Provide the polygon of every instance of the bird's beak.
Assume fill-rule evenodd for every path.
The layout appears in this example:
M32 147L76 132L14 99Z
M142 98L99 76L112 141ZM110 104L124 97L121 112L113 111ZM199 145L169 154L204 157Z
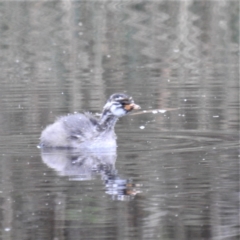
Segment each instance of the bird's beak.
M128 111L141 109L142 108L138 105L134 103L130 103L132 104L125 105L124 108L124 109Z

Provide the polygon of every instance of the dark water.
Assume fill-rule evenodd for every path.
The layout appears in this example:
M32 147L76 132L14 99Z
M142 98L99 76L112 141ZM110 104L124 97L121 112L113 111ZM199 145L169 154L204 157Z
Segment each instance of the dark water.
M155 239L239 239L239 51L239 1L216 1L98 1L4 2L0 3L0 139L0 229L1 239ZM132 95L145 112L120 119L116 127L118 138L118 152L79 153L63 151L42 153L37 147L41 130L58 116L76 111L100 112L108 96L115 92L126 92ZM154 109L166 109L159 112Z

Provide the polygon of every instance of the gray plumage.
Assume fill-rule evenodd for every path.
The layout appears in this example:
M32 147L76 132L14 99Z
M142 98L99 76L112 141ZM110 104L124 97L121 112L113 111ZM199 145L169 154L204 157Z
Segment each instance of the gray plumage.
M133 99L125 94L119 93L112 95L104 106L103 111L100 118L97 118L90 113L78 114L73 114L65 116L59 118L52 124L46 127L41 134L40 143L40 148L89 148L93 149L95 148L116 147L116 138L114 130L114 127L119 117L123 116L134 109L139 109L140 107L134 103Z

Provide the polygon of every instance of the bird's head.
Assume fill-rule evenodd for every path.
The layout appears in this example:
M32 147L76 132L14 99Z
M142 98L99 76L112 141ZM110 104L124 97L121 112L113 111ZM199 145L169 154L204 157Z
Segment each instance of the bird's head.
M103 109L103 113L108 115L112 115L116 117L121 117L133 110L139 109L141 108L139 105L135 104L133 98L125 94L121 93L116 93L112 95L111 95L104 107Z

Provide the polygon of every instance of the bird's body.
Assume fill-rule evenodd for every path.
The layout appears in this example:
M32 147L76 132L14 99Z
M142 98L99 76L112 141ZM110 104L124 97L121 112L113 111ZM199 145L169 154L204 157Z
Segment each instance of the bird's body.
M90 149L116 147L116 136L114 131L114 127L119 117L121 117L125 115L129 112L134 109L139 109L140 107L134 103L131 97L130 97L125 94L113 94L105 105L102 113L100 118L97 118L90 113L86 113L82 114L81 113L64 116L59 118L52 124L46 127L43 131L41 135L41 139L40 146L43 148L86 148Z

